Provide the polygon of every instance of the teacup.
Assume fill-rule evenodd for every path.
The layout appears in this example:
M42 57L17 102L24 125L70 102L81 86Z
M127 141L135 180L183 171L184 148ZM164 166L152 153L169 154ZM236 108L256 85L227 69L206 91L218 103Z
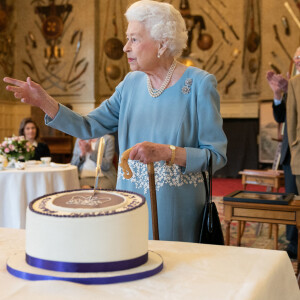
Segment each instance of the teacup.
M49 165L51 161L51 157L41 157L40 159L42 162L42 164L47 165Z
M18 161L18 163L17 161L15 165L16 169L20 170L24 170L25 168L25 163L23 162Z

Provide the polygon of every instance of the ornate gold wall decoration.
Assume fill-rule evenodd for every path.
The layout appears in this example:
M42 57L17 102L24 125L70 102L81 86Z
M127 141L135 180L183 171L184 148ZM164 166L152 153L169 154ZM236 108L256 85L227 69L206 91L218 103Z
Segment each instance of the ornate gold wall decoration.
M124 16L125 10L125 6L122 0L111 0L106 3L106 7L102 6L105 11L105 17L103 25L103 38L102 45L100 50L99 69L103 75L106 84L109 89L110 93L114 91L114 89L117 85L124 77L129 70L126 55L124 55L123 48L125 44L124 38L126 29L125 24Z
M34 13L39 17L39 21L35 20L35 26L39 27L40 36L35 36L30 30L25 37L25 44L27 57L22 62L24 66L23 71L26 76L30 76L34 80L42 85L45 90L55 89L58 94L74 96L79 95L79 93L86 85L82 78L88 67L88 62L85 57L80 57L80 51L82 47L83 37L83 30L74 28L73 23L74 19L70 17L72 13L73 7L69 2L62 1L57 5L54 0L49 0L47 5L41 5L45 2L37 0L32 2L34 9ZM67 31L74 30L69 41L64 37ZM36 55L43 59L35 60Z
M13 21L12 15L13 11L13 6L8 4L6 0L1 0L0 3L0 65L3 70L5 76L12 76L14 69L14 54L13 56L14 48L14 36L16 25Z

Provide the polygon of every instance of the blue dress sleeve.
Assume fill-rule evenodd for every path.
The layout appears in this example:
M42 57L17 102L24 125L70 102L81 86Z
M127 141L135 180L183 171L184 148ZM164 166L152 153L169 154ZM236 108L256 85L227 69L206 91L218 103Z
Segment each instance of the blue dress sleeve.
M208 169L208 164L210 155L208 150L211 150L213 161L213 172L223 167L227 161L226 155L227 145L227 139L222 127L223 125L223 121L220 112L220 98L216 88L217 84L215 77L209 73L201 80L197 95L197 115L198 137L198 147L185 147L187 155L186 160L186 166L184 173L196 172L200 170L204 171Z
M100 137L108 133L111 133L117 131L118 127L119 114L121 98L121 91L123 87L123 82L121 82L116 89L113 95L108 99L103 102L99 107L95 109L87 115L83 116L71 110L65 106L59 103L59 109L57 114L53 119L46 115L45 116L45 124L49 126L81 139L91 139Z

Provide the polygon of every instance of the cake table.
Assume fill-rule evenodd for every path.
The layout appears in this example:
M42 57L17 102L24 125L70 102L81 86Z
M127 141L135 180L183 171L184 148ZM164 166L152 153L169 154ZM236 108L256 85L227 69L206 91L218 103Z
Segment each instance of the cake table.
M145 279L130 282L104 285L84 285L70 282L58 281L28 281L17 278L9 274L6 269L6 261L8 257L17 251L24 250L25 244L25 231L16 229L0 228L0 299L18 299L27 300L41 299L45 300L88 299L172 299L224 299L263 300L267 299L278 300L286 299L293 300L300 299L300 293L291 263L286 253L282 251L235 247L160 241L149 241L149 249L158 253L164 258L164 269L156 275Z

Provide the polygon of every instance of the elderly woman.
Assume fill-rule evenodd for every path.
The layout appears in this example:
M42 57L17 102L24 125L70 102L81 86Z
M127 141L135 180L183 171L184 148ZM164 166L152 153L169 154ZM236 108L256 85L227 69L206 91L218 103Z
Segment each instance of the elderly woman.
M25 82L5 77L4 81L15 86L7 86L7 90L14 92L15 97L26 103L40 107L46 113L45 120L48 125L84 139L91 139L118 130L120 154L132 147L129 163L134 175L128 181L119 167L117 189L133 191L145 195L150 208L150 198L146 163L154 162L155 170L159 232L161 240L198 242L201 223L201 215L205 201L205 191L201 171L207 170L210 153L212 154L214 171L224 166L226 162L226 150L227 140L222 128L222 120L219 110L220 103L214 76L194 67L187 67L176 61L186 45L187 34L184 20L178 11L170 4L146 0L136 2L129 7L125 15L128 21L127 40L124 51L127 55L131 71L117 87L113 95L85 117L68 110L65 106L59 104L52 98L36 83L29 78ZM150 211L149 228L152 228ZM152 239L151 229L148 237Z
M29 118L25 118L21 121L19 129L19 134L20 136L24 136L26 140L27 140L35 147L34 156L30 159L36 160L40 160L41 157L49 157L50 155L50 151L47 145L47 144L39 142L37 140L39 136L39 129L36 123L33 119Z

